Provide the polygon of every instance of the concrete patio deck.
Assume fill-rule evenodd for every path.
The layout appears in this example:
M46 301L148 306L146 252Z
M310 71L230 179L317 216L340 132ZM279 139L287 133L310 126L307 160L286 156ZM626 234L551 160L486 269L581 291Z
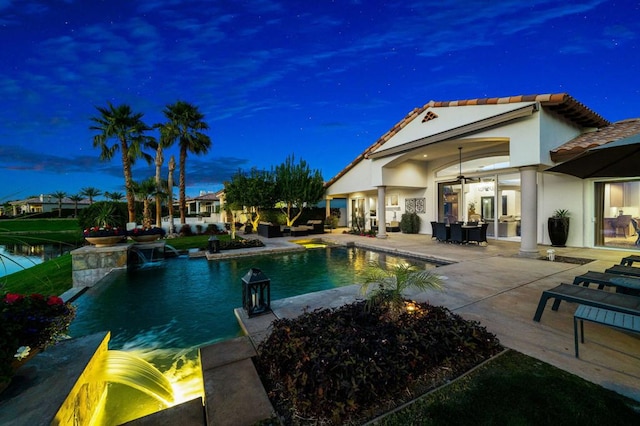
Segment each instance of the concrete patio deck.
M478 321L499 338L503 345L536 358L640 402L640 337L620 332L608 327L585 322L585 344L581 345L580 358L575 358L573 346L573 314L577 305L563 302L557 312L552 311L549 303L540 322L533 322L533 317L542 291L563 282L572 283L573 277L591 270L600 271L620 262L621 258L638 252L605 249L555 248L556 256L587 258L595 261L582 265L519 257L519 242L490 240L488 246L458 245L437 242L426 235L391 233L385 240L339 233L335 231L315 237L338 244L349 244L395 254L439 259L453 263L437 267L437 272L446 279L443 291L414 292L406 295L416 300L444 306L467 319ZM272 302L273 314L248 319L239 308L235 313L256 345L267 335L269 325L274 318L294 317L306 310L322 307L336 307L359 298L359 287L355 285L309 294ZM277 246L285 249L293 240L306 238L273 238L263 240L272 252ZM546 255L547 246L539 246L541 256Z

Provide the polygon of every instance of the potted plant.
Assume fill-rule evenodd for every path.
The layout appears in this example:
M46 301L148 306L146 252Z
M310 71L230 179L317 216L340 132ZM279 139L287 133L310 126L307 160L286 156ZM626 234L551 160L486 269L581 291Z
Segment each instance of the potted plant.
M564 247L568 238L569 228L569 211L565 209L558 209L554 211L553 216L548 219L548 230L550 239L552 244L551 245L555 247Z
M163 228L159 227L152 226L150 227L137 227L127 232L127 235L133 240L137 242L145 242L154 241L165 236L166 232Z
M88 228L83 231L83 235L87 242L96 246L97 247L101 247L114 245L126 238L126 231L113 223L116 223L115 207L110 203L104 203L93 217L93 221L96 225Z

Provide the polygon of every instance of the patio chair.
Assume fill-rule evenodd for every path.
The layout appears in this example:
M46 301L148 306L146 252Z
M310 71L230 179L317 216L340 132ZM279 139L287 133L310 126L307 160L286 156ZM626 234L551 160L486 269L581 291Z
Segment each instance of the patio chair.
M468 229L468 242L474 242L479 245L482 243L488 244L487 235L488 223L484 223L476 228L472 228Z
M637 235L637 238L634 244L636 245L640 245L640 233L638 229L638 224L636 220L632 218L630 221L634 229L634 235Z
M626 238L627 236L627 232L629 229L629 225L631 224L632 216L630 215L621 215L616 218L615 227L615 234L617 237L618 233L618 229L622 229L624 237Z
M432 239L436 239L437 238L436 231L436 226L437 222L433 221L431 221L432 233Z
M458 223L452 223L454 224L450 224L450 241L453 243L462 244L464 241L463 235L462 224Z
M449 239L449 227L443 222L440 222L436 223L436 239L441 242L447 242Z

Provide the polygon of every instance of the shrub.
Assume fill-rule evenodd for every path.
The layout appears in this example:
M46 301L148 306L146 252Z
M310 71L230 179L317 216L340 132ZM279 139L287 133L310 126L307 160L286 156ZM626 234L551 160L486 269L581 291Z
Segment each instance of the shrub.
M40 294L32 294L28 296L12 293L7 293L0 302L0 379L11 377L12 373L12 361L19 359L30 351L38 349L43 349L65 337L69 326L75 315L75 308L69 303L64 303L62 299L56 296L44 296Z
M434 386L434 382L451 379L501 351L498 339L474 321L467 321L445 308L407 301L407 309L393 321L389 321L385 305L376 305L369 311L365 309L365 302L358 302L335 309L316 310L293 319L277 319L272 324L272 333L259 345L256 365L271 400L286 424L296 423L292 419L306 418L319 424L358 422L379 415L380 411L392 408L391 401L398 401L398 394L409 398Z
M264 243L257 239L249 239L251 240L243 239L235 239L237 240L221 241L220 244L220 250L231 250L236 249L247 248L264 247Z
M193 234L193 232L191 226L188 224L184 224L180 229L179 235L180 234L182 236L192 236Z
M420 217L415 213L404 213L401 217L400 228L403 233L411 234L415 234L419 232L420 226Z
M119 227L125 229L128 216L127 207L126 203L119 202L99 201L101 202L96 202L86 208L79 210L78 215L78 222L81 229L88 229L95 226L103 226L103 222L105 221L113 227Z

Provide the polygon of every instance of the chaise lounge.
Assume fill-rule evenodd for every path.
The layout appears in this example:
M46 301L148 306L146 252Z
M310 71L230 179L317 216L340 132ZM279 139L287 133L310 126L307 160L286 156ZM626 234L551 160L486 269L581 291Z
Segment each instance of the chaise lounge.
M572 303L594 307L634 315L640 315L640 297L622 294L575 285L562 283L558 286L548 290L543 291L533 319L534 321L539 322L549 299L555 299L551 309L557 311L562 300Z

